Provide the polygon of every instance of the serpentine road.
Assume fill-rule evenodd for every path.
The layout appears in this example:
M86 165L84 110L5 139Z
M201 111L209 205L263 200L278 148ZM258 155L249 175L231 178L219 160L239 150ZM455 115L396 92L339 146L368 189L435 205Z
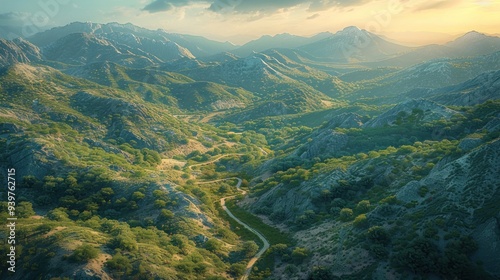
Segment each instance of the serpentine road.
M224 211L233 219L238 223L256 235L257 235L264 245L257 253L249 262L246 268L245 274L240 279L245 280L249 277L252 268L270 246L269 241L260 233L256 230L245 223L233 215L229 209L225 206L226 199L230 199L235 197L235 195L231 196L220 198L220 203ZM205 182L199 182L196 184L206 184L236 179L238 182L236 187L244 196L246 193L246 191L239 189L242 183L242 179L235 177L231 177L233 178L228 178L217 180Z

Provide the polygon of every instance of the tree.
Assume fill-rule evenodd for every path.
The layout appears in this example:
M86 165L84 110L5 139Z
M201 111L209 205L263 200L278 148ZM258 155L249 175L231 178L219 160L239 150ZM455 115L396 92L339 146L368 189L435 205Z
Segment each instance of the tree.
M231 275L232 275L239 278L240 277L245 273L246 267L244 264L240 263L234 263L236 264L232 264L229 271Z
M276 256L282 256L287 252L288 246L289 245L285 244L279 243L281 244L276 244L271 246L270 251L271 252Z
M114 194L114 192L112 188L106 187L107 188L102 188L100 191L100 192L104 198L108 199L112 197Z
M115 273L119 275L128 274L132 271L132 266L130 263L129 259L125 256L124 256L119 253L118 253L114 255L112 259L111 259L106 262L106 266L113 270L115 270Z
M32 206L32 203L22 201L24 202L20 202L16 208L16 210L18 217L23 218L31 217L31 216L35 215L35 213Z
M69 258L71 261L78 262L84 262L97 257L99 252L99 250L88 244L85 244L78 247Z
M368 222L367 218L365 214L360 214L355 218L353 223L355 227L362 228L366 226L367 226Z
M340 212L340 220L346 222L351 220L353 216L353 212L352 209L348 208L342 208Z
M221 251L222 245L217 239L211 238L205 244L205 249L214 253L217 253L220 249Z
M131 199L136 201L141 200L145 198L145 195L141 192L137 191L132 194L132 198Z
M247 241L243 243L242 247L242 251L247 258L252 257L256 254L259 248L259 246L253 241Z
M369 228L367 232L367 238L374 243L384 244L388 244L390 240L389 236L387 232L383 227L379 226L374 226L370 228Z
M308 257L309 253L307 249L305 248L300 247L296 247L292 252L291 256L294 261L298 263L302 262L302 261Z
M356 212L359 213L359 214L368 212L370 209L370 201L366 200L363 200L359 202L356 207Z
M430 273L437 272L438 269L439 251L438 247L428 239L419 238L414 241L406 248L402 250L395 254L392 260L396 265L409 270L417 274L426 274Z
M337 279L328 268L321 266L315 266L312 271L308 278L308 280L328 280Z

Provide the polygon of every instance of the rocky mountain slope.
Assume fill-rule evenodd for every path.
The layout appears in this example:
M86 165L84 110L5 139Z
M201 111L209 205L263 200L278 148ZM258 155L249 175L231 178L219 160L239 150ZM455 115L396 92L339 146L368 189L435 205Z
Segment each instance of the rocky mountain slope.
M0 67L4 67L16 63L23 63L36 62L42 60L42 55L39 49L35 46L27 41L23 39L15 39L11 41L0 38Z
M362 61L375 61L389 58L392 56L406 52L410 50L410 48L389 42L376 35L365 30L361 30L357 27L351 26L344 29L325 39L306 45L300 47L299 49L319 58L327 59L333 61L341 62Z
M23 245L16 247L17 273L7 275L8 262L0 262L0 278L22 279L241 279L249 263L257 260L248 279L499 279L499 171L500 103L498 94L500 55L495 38L473 32L446 45L417 48L401 47L366 31L351 26L339 32L306 39L288 34L261 38L239 50L260 50L242 58L231 53L237 46L199 37L145 29L129 24L75 23L45 31L26 40L0 41L0 180L7 181L7 169L16 168L16 237ZM7 220L9 203L0 201L0 218ZM0 255L5 256L11 248L0 245ZM2 228L0 238L5 239L11 234ZM221 197L225 200L227 212L221 208ZM242 227L229 213L249 227Z

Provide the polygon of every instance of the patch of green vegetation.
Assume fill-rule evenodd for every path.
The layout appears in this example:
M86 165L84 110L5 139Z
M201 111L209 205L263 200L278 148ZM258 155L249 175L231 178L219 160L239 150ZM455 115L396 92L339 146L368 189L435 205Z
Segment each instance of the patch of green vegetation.
M248 212L244 210L240 207L235 204L234 201L227 201L226 205L231 212L238 218L243 222L247 224L251 227L255 229L266 237L271 245L280 244L284 244L293 245L294 243L293 239L287 234L282 232L277 229L266 224L259 218Z

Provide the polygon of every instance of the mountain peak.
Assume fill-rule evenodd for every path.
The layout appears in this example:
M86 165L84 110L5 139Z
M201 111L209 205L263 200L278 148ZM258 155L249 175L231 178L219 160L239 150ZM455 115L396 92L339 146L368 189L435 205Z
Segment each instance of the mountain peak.
M363 31L362 30L355 26L347 26L349 27L345 27L342 31L337 32L337 34L344 34L348 35L353 34L358 34Z
M279 33L281 34L277 34L273 37L278 38L289 37L293 37L296 36L289 33Z
M456 43L473 42L477 41L490 37L482 33L475 31L470 31L454 40L452 43Z
M482 33L478 32L474 30L463 35L461 38L466 39L474 39L488 37L488 36Z
M463 35L448 43L447 44L448 46L462 48L472 48L473 45L475 49L480 48L485 48L491 51L497 51L500 43L500 37L491 36L475 31L471 31Z

